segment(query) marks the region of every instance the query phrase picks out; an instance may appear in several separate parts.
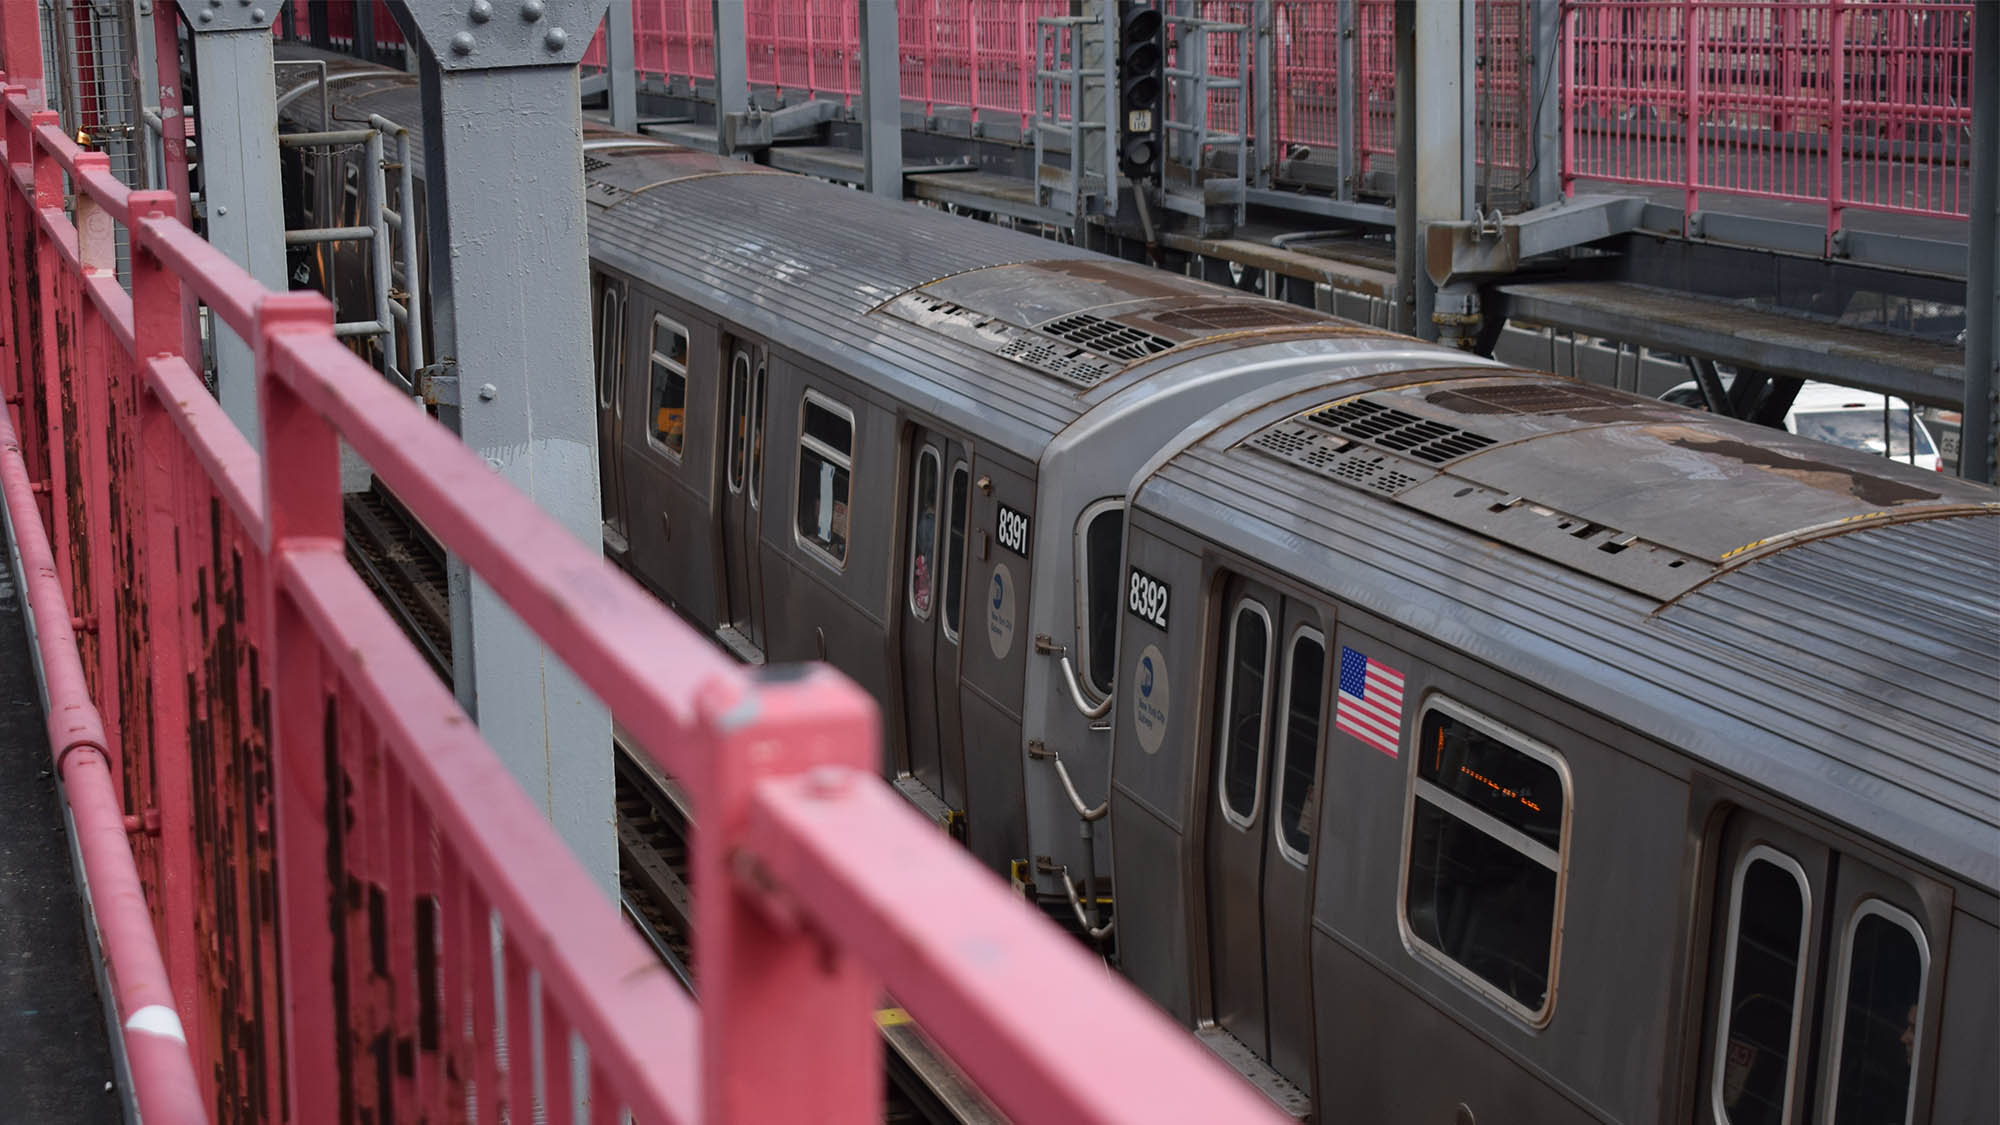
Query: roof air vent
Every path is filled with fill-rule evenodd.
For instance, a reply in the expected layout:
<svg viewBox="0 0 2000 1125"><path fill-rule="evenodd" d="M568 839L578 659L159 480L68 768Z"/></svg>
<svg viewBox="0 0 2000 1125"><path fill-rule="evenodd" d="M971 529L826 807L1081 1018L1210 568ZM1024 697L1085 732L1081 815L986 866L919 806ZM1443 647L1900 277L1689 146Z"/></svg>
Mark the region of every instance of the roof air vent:
<svg viewBox="0 0 2000 1125"><path fill-rule="evenodd" d="M611 166L609 161L597 157L586 155L583 159L585 174L592 173L607 169Z"/></svg>
<svg viewBox="0 0 2000 1125"><path fill-rule="evenodd" d="M1161 325L1191 331L1223 331L1300 324L1317 318L1306 311L1277 305L1243 302L1190 307L1157 314L1151 318Z"/></svg>
<svg viewBox="0 0 2000 1125"><path fill-rule="evenodd" d="M1427 403L1464 414L1541 414L1601 411L1607 408L1640 409L1659 409L1659 404L1603 388L1559 383L1517 383L1438 391L1425 397Z"/></svg>
<svg viewBox="0 0 2000 1125"><path fill-rule="evenodd" d="M1042 331L1105 356L1128 361L1135 361L1172 348L1172 342L1162 337L1103 318L1087 314L1075 314L1047 322L1039 327Z"/></svg>
<svg viewBox="0 0 2000 1125"><path fill-rule="evenodd" d="M1434 464L1444 464L1496 444L1493 439L1437 421L1416 416L1360 397L1308 414L1308 420L1336 432L1381 448L1403 453Z"/></svg>

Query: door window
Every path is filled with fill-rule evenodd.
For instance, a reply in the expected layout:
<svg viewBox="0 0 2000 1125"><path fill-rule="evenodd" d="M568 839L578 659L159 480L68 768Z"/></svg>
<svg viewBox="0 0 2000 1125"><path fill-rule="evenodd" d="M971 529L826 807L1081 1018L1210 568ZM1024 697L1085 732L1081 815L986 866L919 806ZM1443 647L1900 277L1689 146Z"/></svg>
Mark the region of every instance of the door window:
<svg viewBox="0 0 2000 1125"><path fill-rule="evenodd" d="M1222 812L1231 823L1247 829L1258 812L1266 728L1266 683L1271 654L1269 614L1262 605L1248 598L1239 601L1230 625L1223 697L1223 723L1218 740L1221 750L1218 772Z"/></svg>
<svg viewBox="0 0 2000 1125"><path fill-rule="evenodd" d="M801 407L796 531L799 541L838 569L844 567L849 537L848 506L855 420L850 409L809 390Z"/></svg>
<svg viewBox="0 0 2000 1125"><path fill-rule="evenodd" d="M1452 973L1534 1024L1544 1023L1550 1015L1567 798L1561 759L1550 750L1444 699L1426 704L1413 772L1404 918L1417 947L1439 956Z"/></svg>
<svg viewBox="0 0 2000 1125"><path fill-rule="evenodd" d="M1764 844L1751 847L1738 863L1733 879L1722 991L1725 998L1713 1089L1716 1117L1733 1125L1778 1125L1788 1119L1804 985L1804 967L1810 899L1805 873L1796 860Z"/></svg>
<svg viewBox="0 0 2000 1125"><path fill-rule="evenodd" d="M1281 709L1283 742L1278 756L1276 837L1280 852L1291 862L1303 867L1307 863L1318 798L1316 774L1320 736L1323 727L1326 659L1324 637L1314 629L1300 628L1294 632L1287 657Z"/></svg>
<svg viewBox="0 0 2000 1125"><path fill-rule="evenodd" d="M958 461L952 466L948 489L948 512L943 581L943 628L948 638L955 642L959 639L969 500L969 471L966 462Z"/></svg>
<svg viewBox="0 0 2000 1125"><path fill-rule="evenodd" d="M1124 506L1121 500L1106 500L1088 507L1082 518L1082 533L1079 537L1079 630L1082 664L1091 687L1102 698L1113 691L1116 666L1116 632L1118 624L1121 556L1124 526Z"/></svg>
<svg viewBox="0 0 2000 1125"><path fill-rule="evenodd" d="M936 586L936 549L939 515L940 457L935 447L926 445L921 451L913 484L910 557L908 571L908 599L911 610L919 619L928 619L931 615Z"/></svg>
<svg viewBox="0 0 2000 1125"><path fill-rule="evenodd" d="M749 455L749 497L752 508L759 507L761 503L761 483L764 448L764 424L766 393L766 365L758 363L753 384L750 424L751 432Z"/></svg>
<svg viewBox="0 0 2000 1125"><path fill-rule="evenodd" d="M622 361L622 331L623 289L621 285L606 281L602 292L597 341L598 395L600 410L612 410L615 404L616 376Z"/></svg>
<svg viewBox="0 0 2000 1125"><path fill-rule="evenodd" d="M679 461L684 449L688 343L687 330L664 316L656 316L653 323L651 349L651 424L649 428L649 440L657 448Z"/></svg>
<svg viewBox="0 0 2000 1125"><path fill-rule="evenodd" d="M748 406L750 375L750 361L747 352L736 351L731 368L727 455L727 479L730 492L741 491L745 479L748 438Z"/></svg>
<svg viewBox="0 0 2000 1125"><path fill-rule="evenodd" d="M1903 912L1871 898L1856 910L1848 925L1843 947L1834 1072L1838 1077L1832 1112L1832 1125L1872 1125L1911 1121L1914 1097L1914 1072L1923 1020L1922 1001L1929 962L1928 949L1918 922Z"/></svg>

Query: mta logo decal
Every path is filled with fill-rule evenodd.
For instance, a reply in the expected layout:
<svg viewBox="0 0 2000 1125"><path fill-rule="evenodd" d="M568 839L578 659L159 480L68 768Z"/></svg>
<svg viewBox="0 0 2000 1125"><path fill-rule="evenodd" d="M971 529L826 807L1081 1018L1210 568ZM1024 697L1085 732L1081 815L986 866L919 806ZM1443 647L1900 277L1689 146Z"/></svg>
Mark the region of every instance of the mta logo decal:
<svg viewBox="0 0 2000 1125"><path fill-rule="evenodd" d="M1155 671L1153 662L1150 656L1142 657L1141 666L1142 679L1138 689L1143 697L1150 697L1154 689Z"/></svg>

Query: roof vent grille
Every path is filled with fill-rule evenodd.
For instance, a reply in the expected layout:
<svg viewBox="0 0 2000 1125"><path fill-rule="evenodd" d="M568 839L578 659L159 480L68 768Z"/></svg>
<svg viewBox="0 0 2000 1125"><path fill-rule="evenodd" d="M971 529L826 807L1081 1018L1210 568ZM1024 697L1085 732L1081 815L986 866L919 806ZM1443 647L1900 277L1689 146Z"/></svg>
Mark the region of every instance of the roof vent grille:
<svg viewBox="0 0 2000 1125"><path fill-rule="evenodd" d="M611 165L609 161L597 157L586 155L583 159L584 171L588 174L608 169Z"/></svg>
<svg viewBox="0 0 2000 1125"><path fill-rule="evenodd" d="M1089 314L1076 314L1047 322L1040 327L1042 331L1108 357L1130 361L1140 360L1172 348L1172 341L1148 332Z"/></svg>
<svg viewBox="0 0 2000 1125"><path fill-rule="evenodd" d="M1352 486L1393 496L1436 475L1430 470L1392 455L1333 436L1295 422L1287 422L1254 436L1248 444L1278 458L1300 465L1317 474Z"/></svg>
<svg viewBox="0 0 2000 1125"><path fill-rule="evenodd" d="M1124 366L1118 360L1064 340L1029 329L925 292L910 292L893 299L883 310L890 314L986 352L1083 388L1092 387Z"/></svg>
<svg viewBox="0 0 2000 1125"><path fill-rule="evenodd" d="M1433 464L1444 464L1495 444L1493 439L1437 421L1421 417L1360 397L1308 414L1308 420L1344 435L1393 451L1406 453Z"/></svg>

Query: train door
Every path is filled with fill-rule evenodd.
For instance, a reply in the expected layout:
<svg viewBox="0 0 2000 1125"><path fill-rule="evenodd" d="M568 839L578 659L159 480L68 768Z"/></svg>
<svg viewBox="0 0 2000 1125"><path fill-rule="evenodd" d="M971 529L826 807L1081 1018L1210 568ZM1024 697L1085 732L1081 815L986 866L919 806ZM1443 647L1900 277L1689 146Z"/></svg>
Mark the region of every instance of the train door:
<svg viewBox="0 0 2000 1125"><path fill-rule="evenodd" d="M765 643L762 617L759 544L762 488L762 459L767 358L764 347L740 340L730 343L723 434L725 489L723 494L721 538L727 602L726 622L761 653Z"/></svg>
<svg viewBox="0 0 2000 1125"><path fill-rule="evenodd" d="M963 445L944 435L918 428L910 441L908 516L900 606L904 708L910 774L954 810L965 809L958 691L969 498L969 464Z"/></svg>
<svg viewBox="0 0 2000 1125"><path fill-rule="evenodd" d="M1313 1055L1309 946L1312 834L1317 815L1329 676L1326 640L1332 627L1315 606L1243 578L1225 584L1219 649L1210 667L1217 708L1212 740L1213 781L1206 819L1205 867L1211 1020L1301 1090L1309 1089Z"/></svg>
<svg viewBox="0 0 2000 1125"><path fill-rule="evenodd" d="M626 294L624 283L600 274L598 278L597 315L595 320L597 408L597 434L600 469L601 514L606 541L615 554L623 554L627 544L624 501L623 464L619 446L624 411L623 402L625 340L624 319Z"/></svg>
<svg viewBox="0 0 2000 1125"><path fill-rule="evenodd" d="M1716 896L1696 1118L1717 1125L1779 1125L1809 1121L1920 1121L1941 1005L1944 949L1935 936L1947 931L1949 888L1898 878L1858 857L1752 814L1739 813L1725 831L1715 883Z"/></svg>

